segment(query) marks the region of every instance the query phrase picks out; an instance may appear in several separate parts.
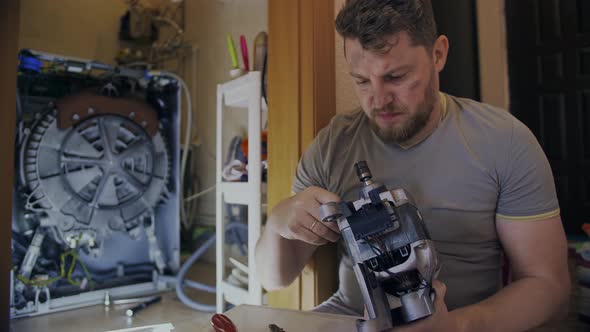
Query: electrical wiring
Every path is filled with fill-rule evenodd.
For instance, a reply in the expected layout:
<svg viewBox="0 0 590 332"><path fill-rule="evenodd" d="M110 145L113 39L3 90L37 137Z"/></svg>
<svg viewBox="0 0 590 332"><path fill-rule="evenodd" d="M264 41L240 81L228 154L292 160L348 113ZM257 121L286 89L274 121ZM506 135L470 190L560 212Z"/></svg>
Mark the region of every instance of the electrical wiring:
<svg viewBox="0 0 590 332"><path fill-rule="evenodd" d="M165 71L148 71L147 76L160 76L172 78L178 82L184 92L186 103L186 124L185 135L183 145L183 150L180 168L180 183L183 185L188 157L188 150L190 143L192 123L192 101L189 89L185 81L179 76L173 73ZM181 189L179 192L181 204L180 205L180 209L181 221L186 230L191 228L186 214L184 203L183 191Z"/></svg>
<svg viewBox="0 0 590 332"><path fill-rule="evenodd" d="M192 107L193 103L189 89L185 81L179 76L173 73L163 71L161 72L148 72L151 74L157 74L163 76L172 78L180 84L184 92L187 105L186 110L186 127L183 148L184 153L182 154L180 172L180 184L184 183L184 178L186 170L188 158L188 154L187 152L190 145L191 132L193 124L192 123ZM180 190L180 199L182 203L180 208L181 220L185 229L190 229L190 221L186 213L185 203L207 194L215 189L215 185L206 189L187 198L185 198L182 190Z"/></svg>
<svg viewBox="0 0 590 332"><path fill-rule="evenodd" d="M84 272L88 282L93 289L93 282L89 272L85 265L79 258L78 253L73 250L69 250L61 255L62 266L66 265L65 264L65 259L67 256L71 256L72 260L66 277L69 283L75 286L79 286L82 285L82 282L75 281L71 278L74 271L75 266L78 261ZM63 268L62 273L63 275Z"/></svg>
<svg viewBox="0 0 590 332"><path fill-rule="evenodd" d="M216 188L216 185L214 185L198 193L192 195L186 198L185 199L185 203L191 201L200 197L212 191Z"/></svg>
<svg viewBox="0 0 590 332"><path fill-rule="evenodd" d="M176 80L181 87L184 93L186 102L186 113L185 117L186 123L186 127L182 149L183 152L180 164L180 183L184 185L184 181L188 159L188 152L192 135L193 125L193 114L192 114L194 102L191 92L185 80L177 74L167 71L149 70L145 73L147 78L155 76L166 77ZM204 190L192 195L188 198L184 197L184 192L180 189L180 213L182 225L188 230L191 226L192 220L188 214L185 204L215 190L215 185ZM197 78L198 48L196 45L192 45L191 50L192 58L191 83L195 87ZM215 160L216 156L207 148L208 144L204 134L202 137L205 152L208 157Z"/></svg>
<svg viewBox="0 0 590 332"><path fill-rule="evenodd" d="M24 284L29 286L33 286L42 287L47 286L63 278L62 274L55 277L45 280L32 280L25 277L21 275L17 275L16 278Z"/></svg>
<svg viewBox="0 0 590 332"><path fill-rule="evenodd" d="M369 241L367 241L367 243L372 250L373 252L374 253L379 256L383 254L381 250L375 246Z"/></svg>
<svg viewBox="0 0 590 332"><path fill-rule="evenodd" d="M382 237L378 237L376 240L376 241L379 245L384 253L385 253L386 257L388 257L392 263L395 262L395 259L391 251L389 250L388 243L385 242Z"/></svg>
<svg viewBox="0 0 590 332"><path fill-rule="evenodd" d="M42 287L47 286L61 279L66 279L71 285L76 286L81 286L83 281L76 281L71 278L73 274L75 269L76 263L79 263L83 270L87 281L92 289L94 287L94 283L90 274L87 268L84 263L80 260L78 255L75 250L72 249L61 254L60 257L60 274L52 278L45 280L31 280L21 275L18 275L15 277L26 285ZM66 273L66 260L68 256L73 257Z"/></svg>
<svg viewBox="0 0 590 332"><path fill-rule="evenodd" d="M16 90L16 98L17 116L19 120L22 118L23 111L22 110L21 98L20 95L18 87ZM22 120L18 122L18 130L17 134L18 144L21 145L23 141L25 135L23 135L23 125Z"/></svg>
<svg viewBox="0 0 590 332"><path fill-rule="evenodd" d="M393 263L393 257L390 252L386 251L384 255L384 252L380 248L371 243L371 241L367 239L365 239L365 240L371 249L377 256L387 258L392 260ZM400 278L397 274L392 272L387 269L383 269L383 272L387 273L391 277L398 282L400 282ZM376 242L381 245L384 245L377 239L376 238Z"/></svg>
<svg viewBox="0 0 590 332"><path fill-rule="evenodd" d="M153 67L153 64L145 61L136 61L134 62L128 63L123 66L130 68L137 67L144 67L150 69Z"/></svg>

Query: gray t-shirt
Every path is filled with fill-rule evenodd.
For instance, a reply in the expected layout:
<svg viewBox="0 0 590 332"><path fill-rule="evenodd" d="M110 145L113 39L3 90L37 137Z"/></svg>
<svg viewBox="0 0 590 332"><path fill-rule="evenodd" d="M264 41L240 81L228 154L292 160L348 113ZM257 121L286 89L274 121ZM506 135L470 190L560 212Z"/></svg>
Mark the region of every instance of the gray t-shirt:
<svg viewBox="0 0 590 332"><path fill-rule="evenodd" d="M495 224L497 215L509 220L524 221L559 215L559 208L550 166L537 140L527 127L506 111L467 99L458 98L441 93L445 114L440 124L432 134L418 144L406 149L394 144L386 144L374 134L364 113L359 111L352 114L335 116L327 127L321 130L300 161L292 190L297 193L309 186L319 186L337 194L343 199L349 201L358 199L359 182L353 166L357 161L366 160L375 180L384 184L390 189L403 188L409 192L424 218L428 230L435 243L441 265L439 279L447 284L446 304L450 310L478 302L492 295L502 287L503 255ZM338 290L330 300L348 308L342 312L363 314L363 300L348 257L343 253L339 270L340 282Z"/></svg>

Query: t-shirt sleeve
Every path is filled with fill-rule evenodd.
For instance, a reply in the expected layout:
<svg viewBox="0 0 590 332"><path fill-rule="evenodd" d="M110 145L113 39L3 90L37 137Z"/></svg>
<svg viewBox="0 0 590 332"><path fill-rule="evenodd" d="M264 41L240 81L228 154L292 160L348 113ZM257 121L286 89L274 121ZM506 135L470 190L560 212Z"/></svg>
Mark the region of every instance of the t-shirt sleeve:
<svg viewBox="0 0 590 332"><path fill-rule="evenodd" d="M559 215L559 206L556 194L555 185L550 165L539 143L531 131L518 120L513 119L512 131L509 143L504 154L504 166L499 171L500 189L497 210L497 217L506 220L522 221L543 219Z"/></svg>
<svg viewBox="0 0 590 332"><path fill-rule="evenodd" d="M292 192L297 193L311 186L316 186L326 188L324 167L323 169L323 154L322 147L325 147L325 137L327 134L327 128L323 128L318 134L310 145L305 151L299 161L292 187Z"/></svg>

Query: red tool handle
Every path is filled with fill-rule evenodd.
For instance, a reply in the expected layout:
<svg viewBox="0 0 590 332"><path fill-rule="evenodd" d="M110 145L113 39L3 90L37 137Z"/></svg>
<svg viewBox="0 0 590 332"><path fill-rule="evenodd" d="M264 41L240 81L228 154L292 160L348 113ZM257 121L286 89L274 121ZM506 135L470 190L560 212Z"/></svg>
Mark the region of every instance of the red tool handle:
<svg viewBox="0 0 590 332"><path fill-rule="evenodd" d="M226 316L222 314L214 314L211 319L211 323L213 327L216 332L237 332L237 328L236 327L229 317Z"/></svg>

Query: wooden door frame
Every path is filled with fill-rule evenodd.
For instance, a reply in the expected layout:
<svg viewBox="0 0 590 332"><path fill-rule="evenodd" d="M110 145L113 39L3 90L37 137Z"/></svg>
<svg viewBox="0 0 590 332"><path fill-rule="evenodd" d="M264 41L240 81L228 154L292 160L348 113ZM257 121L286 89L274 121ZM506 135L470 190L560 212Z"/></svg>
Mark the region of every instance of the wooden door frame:
<svg viewBox="0 0 590 332"><path fill-rule="evenodd" d="M281 200L290 196L292 183L299 158L319 130L326 125L335 113L335 103L334 0L270 0L268 4L268 27L269 35L268 64L268 90L269 112L268 120L269 136L268 149L269 153L268 194L269 211ZM269 302L271 306L303 310L310 309L331 295L337 286L337 265L334 246L327 246L319 249L297 279L287 289L269 294Z"/></svg>
<svg viewBox="0 0 590 332"><path fill-rule="evenodd" d="M509 94L507 53L505 19L505 0L477 0L476 5L478 42L479 52L480 90L480 94L482 102L486 103L509 110Z"/></svg>
<svg viewBox="0 0 590 332"><path fill-rule="evenodd" d="M0 162L0 173L3 179L0 189L0 242L0 300L0 330L9 331L9 310L11 255L11 229L12 207L12 195L14 171L14 148L16 121L16 86L19 19L19 1L15 0L3 1L0 7L0 39L2 43L0 50L0 100L0 132L2 143L0 147L0 154L2 162Z"/></svg>

